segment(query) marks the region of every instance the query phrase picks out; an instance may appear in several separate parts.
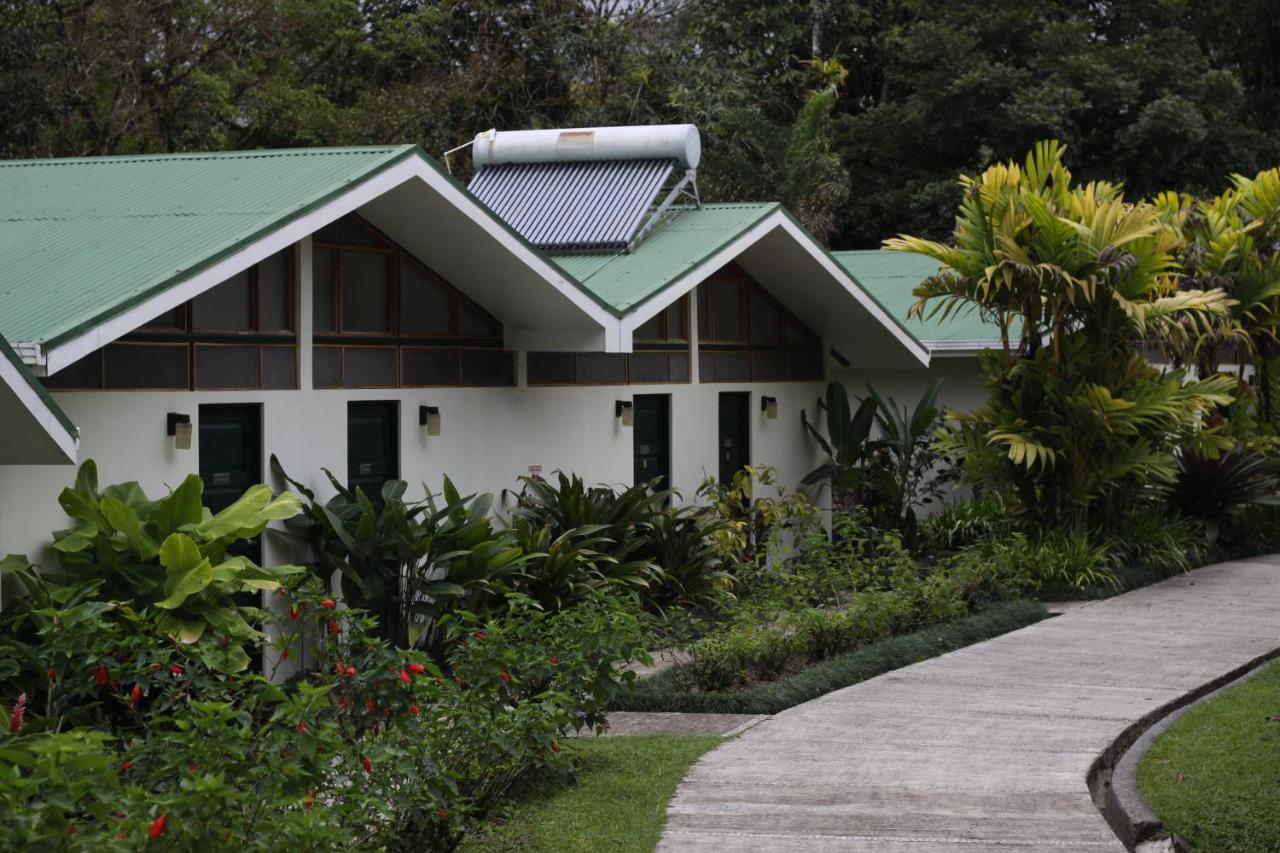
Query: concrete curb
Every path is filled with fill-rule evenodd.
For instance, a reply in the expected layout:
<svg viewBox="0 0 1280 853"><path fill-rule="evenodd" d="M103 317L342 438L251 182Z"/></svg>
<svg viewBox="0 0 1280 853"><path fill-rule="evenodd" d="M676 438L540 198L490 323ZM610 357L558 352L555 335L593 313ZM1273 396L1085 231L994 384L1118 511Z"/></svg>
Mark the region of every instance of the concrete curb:
<svg viewBox="0 0 1280 853"><path fill-rule="evenodd" d="M1095 760L1088 773L1087 782L1096 806L1128 850L1182 850L1176 839L1168 844L1148 847L1163 831L1163 823L1142 798L1137 785L1137 766L1154 741L1190 709L1249 679L1268 663L1280 657L1280 646L1239 666L1145 716L1131 725Z"/></svg>

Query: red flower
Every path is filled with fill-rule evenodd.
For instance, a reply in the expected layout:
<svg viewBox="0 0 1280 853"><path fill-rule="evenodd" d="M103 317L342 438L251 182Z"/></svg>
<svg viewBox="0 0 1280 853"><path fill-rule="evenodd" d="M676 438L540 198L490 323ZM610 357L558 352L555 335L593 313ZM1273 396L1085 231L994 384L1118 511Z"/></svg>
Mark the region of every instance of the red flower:
<svg viewBox="0 0 1280 853"><path fill-rule="evenodd" d="M332 609L336 607L335 601L331 599L325 599L320 602L320 607L327 609Z"/></svg>
<svg viewBox="0 0 1280 853"><path fill-rule="evenodd" d="M400 672L400 678L405 684L409 684L411 680L409 673L405 670L402 669Z"/></svg>
<svg viewBox="0 0 1280 853"><path fill-rule="evenodd" d="M57 678L56 671L53 669L47 669L47 675L50 682L56 682Z"/></svg>
<svg viewBox="0 0 1280 853"><path fill-rule="evenodd" d="M557 666L559 662L558 657L554 655L550 658L550 662L552 666Z"/></svg>
<svg viewBox="0 0 1280 853"><path fill-rule="evenodd" d="M102 686L108 683L109 679L109 675L108 671L104 665L100 665L97 670L95 678L96 683L98 686Z"/></svg>
<svg viewBox="0 0 1280 853"><path fill-rule="evenodd" d="M74 834L76 830L76 825L74 823L67 825L66 832L68 834Z"/></svg>
<svg viewBox="0 0 1280 853"><path fill-rule="evenodd" d="M335 662L335 672L340 676L342 676L344 672L344 667L342 661Z"/></svg>
<svg viewBox="0 0 1280 853"><path fill-rule="evenodd" d="M130 693L130 704L135 706L142 696L142 690L140 685L135 684Z"/></svg>
<svg viewBox="0 0 1280 853"><path fill-rule="evenodd" d="M362 763L364 770L367 774L372 772L372 765L370 761L367 757L362 757Z"/></svg>
<svg viewBox="0 0 1280 853"><path fill-rule="evenodd" d="M549 747L552 752L557 753L559 748L557 743L552 742Z"/></svg>
<svg viewBox="0 0 1280 853"><path fill-rule="evenodd" d="M282 661L289 661L289 649L283 649L281 657Z"/></svg>
<svg viewBox="0 0 1280 853"><path fill-rule="evenodd" d="M289 617L291 621L297 621L299 615L296 607L291 607L289 611Z"/></svg>
<svg viewBox="0 0 1280 853"><path fill-rule="evenodd" d="M476 631L474 637L478 640L485 640L487 635L485 631Z"/></svg>
<svg viewBox="0 0 1280 853"><path fill-rule="evenodd" d="M355 677L356 673L356 669L349 666L346 670L347 677Z"/></svg>
<svg viewBox="0 0 1280 853"><path fill-rule="evenodd" d="M149 835L151 839L158 839L165 831L167 824L167 820L165 816L161 815L154 820L149 831Z"/></svg>
<svg viewBox="0 0 1280 853"><path fill-rule="evenodd" d="M373 712L376 711L376 704L374 699L370 698L367 702L367 707L369 712Z"/></svg>
<svg viewBox="0 0 1280 853"><path fill-rule="evenodd" d="M115 837L117 839L123 839L127 837L128 836L124 833L117 833Z"/></svg>
<svg viewBox="0 0 1280 853"><path fill-rule="evenodd" d="M443 810L439 810L435 813L438 818L447 818L447 812Z"/></svg>
<svg viewBox="0 0 1280 853"><path fill-rule="evenodd" d="M126 760L120 764L118 768L120 772L126 772L131 769L132 769L134 765L132 761Z"/></svg>
<svg viewBox="0 0 1280 853"><path fill-rule="evenodd" d="M462 685L463 682L461 677L459 676L455 676L455 680L456 684L461 685Z"/></svg>
<svg viewBox="0 0 1280 853"><path fill-rule="evenodd" d="M499 673L500 678L504 684L509 684L511 680L511 676L505 671Z"/></svg>
<svg viewBox="0 0 1280 853"><path fill-rule="evenodd" d="M297 731L301 734L306 734L308 729L305 720L301 720L297 725Z"/></svg>
<svg viewBox="0 0 1280 853"><path fill-rule="evenodd" d="M411 715L417 716L420 710L418 704L411 704L409 708Z"/></svg>
<svg viewBox="0 0 1280 853"><path fill-rule="evenodd" d="M309 791L304 800L304 808L308 809L312 808L314 801L314 791Z"/></svg>
<svg viewBox="0 0 1280 853"><path fill-rule="evenodd" d="M336 620L330 619L327 623L327 629L330 635L336 636L339 632L338 625Z"/></svg>
<svg viewBox="0 0 1280 853"><path fill-rule="evenodd" d="M176 665L170 665L168 668L171 673L175 675L179 675L183 674L183 667L175 664Z"/></svg>
<svg viewBox="0 0 1280 853"><path fill-rule="evenodd" d="M409 670L415 674L422 674L425 670L424 666L419 663L413 663L409 665Z"/></svg>

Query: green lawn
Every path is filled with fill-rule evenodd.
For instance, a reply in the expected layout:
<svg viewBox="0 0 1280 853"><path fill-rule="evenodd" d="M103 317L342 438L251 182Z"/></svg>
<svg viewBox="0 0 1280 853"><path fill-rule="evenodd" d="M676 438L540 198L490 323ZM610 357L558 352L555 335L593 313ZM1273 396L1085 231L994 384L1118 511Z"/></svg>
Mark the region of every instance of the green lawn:
<svg viewBox="0 0 1280 853"><path fill-rule="evenodd" d="M571 853L578 851L643 851L649 853L655 848L665 821L666 807L680 780L698 757L725 739L711 736L620 736L575 738L565 744L581 761L575 781L543 777L531 780L520 793L508 820L491 824L482 834L470 838L459 848L466 853L513 851Z"/></svg>
<svg viewBox="0 0 1280 853"><path fill-rule="evenodd" d="M1138 782L1142 796L1165 823L1166 830L1192 841L1198 851L1280 851L1280 661L1273 663L1241 685L1187 712L1157 740L1139 765Z"/></svg>

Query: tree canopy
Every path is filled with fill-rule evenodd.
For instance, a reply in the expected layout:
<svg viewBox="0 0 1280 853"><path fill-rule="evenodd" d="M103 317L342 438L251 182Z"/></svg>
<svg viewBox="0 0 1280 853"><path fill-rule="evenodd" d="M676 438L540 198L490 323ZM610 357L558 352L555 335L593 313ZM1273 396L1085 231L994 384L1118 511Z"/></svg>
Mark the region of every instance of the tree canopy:
<svg viewBox="0 0 1280 853"><path fill-rule="evenodd" d="M736 0L0 0L0 157L31 157L415 141L436 155L483 130L655 122L696 122L704 136L703 195L713 200L786 199L832 245L870 248L892 233L946 236L961 192L953 177L1017 155L1043 137L1069 143L1074 172L1084 179L1121 177L1134 198L1167 189L1216 193L1223 174L1253 173L1280 160L1280 23L1267 0L1124 0L790 0L765 4Z"/></svg>

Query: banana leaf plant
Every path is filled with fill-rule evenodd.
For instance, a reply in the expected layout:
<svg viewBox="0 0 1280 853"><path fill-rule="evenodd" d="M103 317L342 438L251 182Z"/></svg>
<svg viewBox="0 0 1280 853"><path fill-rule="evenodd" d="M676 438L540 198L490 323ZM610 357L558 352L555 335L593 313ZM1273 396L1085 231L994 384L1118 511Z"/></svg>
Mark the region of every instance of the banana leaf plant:
<svg viewBox="0 0 1280 853"><path fill-rule="evenodd" d="M315 561L313 569L327 581L336 571L346 603L375 613L388 640L404 648L424 648L436 655L443 640L436 628L442 614L459 607L484 617L500 607L514 586L528 557L506 530L495 528L491 517L492 495L462 496L447 477L439 496L428 493L423 501L405 502L406 483L397 479L384 483L377 506L361 488L351 489L323 470L336 494L322 503L311 489L288 476L274 454L270 461L273 472L296 489L305 499L301 516L286 524L286 531L309 546Z"/></svg>
<svg viewBox="0 0 1280 853"><path fill-rule="evenodd" d="M925 390L914 408L900 407L893 397L883 398L871 385L867 386L869 400L875 403L875 422L880 435L879 443L888 453L890 466L881 470L882 475L879 491L884 496L897 527L909 540L913 540L917 527L916 506L929 503L940 495L939 482L945 474L937 469L941 458L930 448L940 412L937 401L942 385L942 379L935 379Z"/></svg>
<svg viewBox="0 0 1280 853"><path fill-rule="evenodd" d="M60 570L49 575L64 585L98 582L98 596L131 604L134 610L152 612L159 630L182 643L196 643L213 635L228 638L225 667L240 671L250 664L242 644L262 637L247 621L231 597L238 593L277 589L285 578L304 571L300 566L261 567L246 557L228 553L236 543L259 536L271 521L290 519L301 511L300 499L289 491L276 496L265 483L250 487L236 502L214 515L203 503L204 484L200 477L191 474L166 497L152 501L135 481L99 489L96 464L90 459L79 468L74 484L63 490L58 500L74 525L54 533L53 549L59 553Z"/></svg>
<svg viewBox="0 0 1280 853"><path fill-rule="evenodd" d="M801 481L803 485L812 485L826 481L831 484L833 501L836 506L845 506L850 503L865 503L874 485L871 466L876 452L883 444L870 436L878 404L871 398L861 400L856 409L852 408L845 388L840 382L830 382L824 397L817 400L815 419L825 419L826 436L809 420L806 409L800 412L801 424L828 456L828 460L807 474Z"/></svg>

